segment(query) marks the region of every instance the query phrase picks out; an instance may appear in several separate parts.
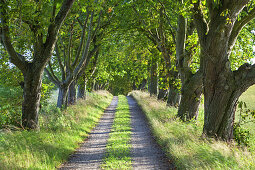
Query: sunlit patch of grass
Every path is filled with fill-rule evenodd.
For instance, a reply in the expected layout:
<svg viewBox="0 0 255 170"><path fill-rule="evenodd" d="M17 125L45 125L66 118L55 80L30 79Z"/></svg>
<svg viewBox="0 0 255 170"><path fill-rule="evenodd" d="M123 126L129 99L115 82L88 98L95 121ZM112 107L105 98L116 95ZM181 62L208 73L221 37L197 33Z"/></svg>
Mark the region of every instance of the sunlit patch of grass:
<svg viewBox="0 0 255 170"><path fill-rule="evenodd" d="M247 106L247 109L254 110L255 110L255 85L253 85L245 92L240 96L239 101L245 102ZM252 150L250 151L255 152L255 122L253 119L253 122L250 122L243 125L242 126L250 132L250 140L249 144L250 146L249 150ZM239 115L240 111L240 109L237 109L236 116L236 121L238 121L240 117Z"/></svg>
<svg viewBox="0 0 255 170"><path fill-rule="evenodd" d="M247 105L247 107L253 110L255 110L255 85L253 86L252 86L245 92L240 96L239 101L244 101Z"/></svg>
<svg viewBox="0 0 255 170"><path fill-rule="evenodd" d="M66 160L70 154L74 152L77 147L79 147L79 143L83 142L90 131L95 125L104 111L105 108L110 104L112 97L109 93L103 92L95 92L90 95L86 101L80 100L76 105L68 107L68 109L62 112L52 106L47 109L44 109L40 116L40 131L12 131L2 130L0 133L0 169L54 169Z"/></svg>
<svg viewBox="0 0 255 170"><path fill-rule="evenodd" d="M212 139L205 138L202 136L203 124L203 109L200 109L200 114L196 123L192 122L183 122L176 118L177 109L168 107L166 107L166 103L161 101L156 101L156 98L150 97L148 93L139 91L134 91L130 94L139 102L137 103L141 106L147 117L151 126L153 133L156 138L158 142L166 152L170 159L173 159L177 169L255 169L254 153L247 151L247 149L236 146L235 143L230 144ZM159 105L161 106L155 106L155 104ZM154 102L154 105L150 104Z"/></svg>
<svg viewBox="0 0 255 170"><path fill-rule="evenodd" d="M116 111L114 120L111 132L109 136L109 138L107 146L107 153L103 163L102 166L103 169L131 169L131 161L130 152L131 146L130 142L131 138L131 125L129 107L127 100L128 99L124 96L120 95L119 97L117 110Z"/></svg>

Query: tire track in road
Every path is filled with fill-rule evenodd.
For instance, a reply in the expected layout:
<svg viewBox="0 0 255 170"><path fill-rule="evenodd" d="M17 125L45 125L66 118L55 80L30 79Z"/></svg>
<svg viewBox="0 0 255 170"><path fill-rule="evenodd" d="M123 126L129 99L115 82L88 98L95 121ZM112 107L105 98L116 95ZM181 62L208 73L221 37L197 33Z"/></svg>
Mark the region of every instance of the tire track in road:
<svg viewBox="0 0 255 170"><path fill-rule="evenodd" d="M164 153L156 142L153 138L146 120L145 116L135 100L132 97L128 96L128 100L131 116L131 128L132 126L131 142L132 146L131 153L133 169L147 169L164 170L175 169L173 164L171 164Z"/></svg>
<svg viewBox="0 0 255 170"><path fill-rule="evenodd" d="M77 169L99 169L105 155L107 142L108 138L109 138L109 134L111 131L112 126L118 101L118 97L114 96L112 101L110 105L105 111L97 126L93 129L89 136L79 149L70 157L69 161L64 164L59 168L60 170Z"/></svg>

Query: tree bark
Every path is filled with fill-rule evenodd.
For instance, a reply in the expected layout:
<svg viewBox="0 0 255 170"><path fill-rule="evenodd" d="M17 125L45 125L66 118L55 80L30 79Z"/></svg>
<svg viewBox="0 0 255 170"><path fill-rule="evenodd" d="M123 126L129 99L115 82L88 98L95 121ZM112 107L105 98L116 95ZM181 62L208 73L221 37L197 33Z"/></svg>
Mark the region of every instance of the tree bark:
<svg viewBox="0 0 255 170"><path fill-rule="evenodd" d="M167 90L161 89L159 89L158 98L159 99L165 99L167 95Z"/></svg>
<svg viewBox="0 0 255 170"><path fill-rule="evenodd" d="M147 80L148 79L143 79L141 83L138 88L138 90L142 90L146 88Z"/></svg>
<svg viewBox="0 0 255 170"><path fill-rule="evenodd" d="M83 83L78 85L78 96L77 94L78 99L82 99L86 100L86 85L85 81L83 85Z"/></svg>
<svg viewBox="0 0 255 170"><path fill-rule="evenodd" d="M194 74L193 75L190 68L190 64L192 59L192 49L188 51L189 50L185 50L186 40L186 36L188 32L193 33L192 28L189 29L192 31L188 31L188 26L187 21L182 15L179 15L178 18L177 38L176 43L176 57L178 62L177 66L181 79L182 84L181 91L181 97L180 104L178 110L178 117L179 117L184 121L189 121L194 118L195 119L197 119L200 102L201 97L202 93L202 75L201 71L198 71Z"/></svg>
<svg viewBox="0 0 255 170"><path fill-rule="evenodd" d="M70 84L68 92L68 105L73 105L77 102L76 98L77 100L76 95L76 81L75 80Z"/></svg>
<svg viewBox="0 0 255 170"><path fill-rule="evenodd" d="M178 117L179 117L184 121L188 121L194 118L195 119L197 119L202 92L202 74L201 72L197 72L196 74L191 77L189 78L191 79L186 80L182 86L181 94L182 94L181 100L180 103L178 110Z"/></svg>
<svg viewBox="0 0 255 170"><path fill-rule="evenodd" d="M38 119L38 115L40 103L41 94L42 76L42 72L44 71L36 70L38 71L33 70L33 68L32 64L28 64L28 66L25 73L24 74L24 81L23 96L24 100L22 106L22 126L26 129L38 129L39 127Z"/></svg>
<svg viewBox="0 0 255 170"><path fill-rule="evenodd" d="M58 95L57 106L59 108L63 108L61 107L66 108L67 106L67 100L68 90L68 86L64 85L60 86L59 87L59 91Z"/></svg>
<svg viewBox="0 0 255 170"><path fill-rule="evenodd" d="M169 84L168 96L167 101L167 106L169 106L178 107L180 103L181 96L180 94L175 87L174 88L171 82Z"/></svg>
<svg viewBox="0 0 255 170"><path fill-rule="evenodd" d="M154 56L152 56L151 64L151 68L150 72L151 74L150 89L150 96L154 95L157 96L158 92L158 75L157 70L158 66L156 57Z"/></svg>

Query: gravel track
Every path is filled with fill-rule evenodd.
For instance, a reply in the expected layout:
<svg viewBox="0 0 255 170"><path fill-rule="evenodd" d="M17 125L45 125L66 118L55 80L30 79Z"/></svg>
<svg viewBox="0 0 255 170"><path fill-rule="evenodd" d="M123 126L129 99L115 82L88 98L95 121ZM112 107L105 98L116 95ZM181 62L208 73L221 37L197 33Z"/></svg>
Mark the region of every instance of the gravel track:
<svg viewBox="0 0 255 170"><path fill-rule="evenodd" d="M132 163L132 169L139 170L145 169L150 170L154 169L157 170L164 170L175 169L173 163L172 165L165 155L156 142L153 138L146 120L145 116L135 100L131 97L127 97L131 115L131 125L132 129L131 140L132 147L131 151ZM108 138L111 131L112 126L118 101L118 97L114 96L110 106L106 109L104 114L100 120L98 125L93 129L88 138L76 152L70 157L69 161L64 164L59 168L60 170L75 169L101 169L100 166L101 165L106 152L106 147Z"/></svg>
<svg viewBox="0 0 255 170"><path fill-rule="evenodd" d="M128 101L130 109L131 117L131 125L132 129L131 138L131 142L132 146L131 153L133 169L147 169L164 170L175 169L173 164L170 163L166 156L153 138L146 120L145 116L135 100L132 97L128 96Z"/></svg>
<svg viewBox="0 0 255 170"><path fill-rule="evenodd" d="M74 169L100 169L100 166L105 155L106 147L108 138L111 131L111 129L113 122L116 109L118 101L118 97L114 96L112 101L110 105L105 111L97 126L93 129L88 138L82 145L70 158L68 162L63 165L60 169L61 170Z"/></svg>

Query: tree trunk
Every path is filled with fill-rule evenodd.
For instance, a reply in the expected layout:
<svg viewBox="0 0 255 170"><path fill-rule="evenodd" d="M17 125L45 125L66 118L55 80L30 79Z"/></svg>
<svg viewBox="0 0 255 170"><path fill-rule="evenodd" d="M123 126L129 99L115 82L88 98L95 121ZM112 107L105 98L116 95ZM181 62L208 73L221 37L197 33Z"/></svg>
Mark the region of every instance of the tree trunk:
<svg viewBox="0 0 255 170"><path fill-rule="evenodd" d="M74 105L75 104L77 100L75 99L77 99L76 96L76 81L75 80L70 84L68 92L68 105Z"/></svg>
<svg viewBox="0 0 255 170"><path fill-rule="evenodd" d="M176 88L172 87L172 84L169 88L168 92L167 105L167 106L171 106L178 107L180 102L181 96L179 92L178 92Z"/></svg>
<svg viewBox="0 0 255 170"><path fill-rule="evenodd" d="M57 107L60 108L64 107L65 109L67 106L67 100L68 90L68 86L63 86L65 85L61 86L60 85L59 90L57 103Z"/></svg>
<svg viewBox="0 0 255 170"><path fill-rule="evenodd" d="M161 89L159 89L158 98L159 99L165 99L167 95L167 90Z"/></svg>
<svg viewBox="0 0 255 170"><path fill-rule="evenodd" d="M24 77L24 81L23 96L24 100L22 106L22 124L23 128L28 129L37 129L39 128L38 119L38 115L40 103L41 94L42 76L43 71L40 72L39 70L35 71L33 68L32 64L28 64L28 65L27 69L25 73L23 73Z"/></svg>
<svg viewBox="0 0 255 170"><path fill-rule="evenodd" d="M78 84L78 94L77 95L78 99L82 99L86 100L86 85L85 80L83 84L82 82L79 86Z"/></svg>
<svg viewBox="0 0 255 170"><path fill-rule="evenodd" d="M198 72L189 79L182 85L182 95L180 103L178 110L178 117L179 117L184 121L188 121L194 118L195 119L197 119L199 108L202 92L202 73L200 72Z"/></svg>
<svg viewBox="0 0 255 170"><path fill-rule="evenodd" d="M151 69L151 80L150 85L151 83L150 88L150 96L154 95L157 96L158 92L158 78L157 67L158 67L156 58L154 57L156 56L152 56Z"/></svg>
<svg viewBox="0 0 255 170"><path fill-rule="evenodd" d="M132 89L135 90L137 90L136 81L133 81L132 85Z"/></svg>
<svg viewBox="0 0 255 170"><path fill-rule="evenodd" d="M244 64L236 71L232 71L231 68L229 58L238 36L241 31L245 26L249 22L254 18L254 13L248 13L247 17L242 17L240 14L246 10L245 6L251 1L240 1L236 0L231 3L224 3L214 4L208 1L206 5L208 9L208 16L203 16L205 15L201 10L201 0L193 4L194 16L193 16L197 31L200 43L200 49L201 53L200 57L200 61L202 65L203 76L204 94L205 100L204 104L205 110L204 126L203 133L210 137L214 137L229 141L233 136L233 126L237 101L240 96L247 88L255 83L255 65ZM229 15L223 15L218 11L230 11Z"/></svg>
<svg viewBox="0 0 255 170"><path fill-rule="evenodd" d="M231 70L230 65L228 58L228 53L226 53L226 45L220 44L221 40L218 38L215 39L219 41L218 42L214 40L217 44L213 44L214 49L202 54L206 60L206 63L204 63L204 94L205 100L204 105L205 109L204 128L203 132L208 136L213 137L220 138L224 140L229 141L233 136L233 126L235 114L236 104L240 95L248 88L246 83L245 85L243 80L237 81L239 79L235 75ZM240 85L238 84L239 82L244 84ZM245 73L241 76L244 77Z"/></svg>
<svg viewBox="0 0 255 170"><path fill-rule="evenodd" d="M147 80L145 79L143 79L140 85L139 84L138 90L142 90L146 88Z"/></svg>
<svg viewBox="0 0 255 170"><path fill-rule="evenodd" d="M192 74L190 67L190 64L192 60L192 50L185 50L187 29L187 20L181 15L179 15L178 18L177 38L176 43L176 57L178 62L177 66L181 80L182 84L181 93L181 97L180 104L178 108L178 117L179 117L184 121L188 121L192 119L197 119L199 108L202 91L202 74L200 70L196 74ZM194 31L190 31L191 35ZM191 29L188 30L192 30L192 27Z"/></svg>

